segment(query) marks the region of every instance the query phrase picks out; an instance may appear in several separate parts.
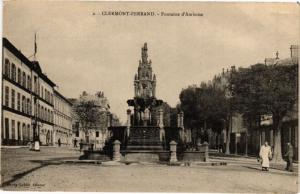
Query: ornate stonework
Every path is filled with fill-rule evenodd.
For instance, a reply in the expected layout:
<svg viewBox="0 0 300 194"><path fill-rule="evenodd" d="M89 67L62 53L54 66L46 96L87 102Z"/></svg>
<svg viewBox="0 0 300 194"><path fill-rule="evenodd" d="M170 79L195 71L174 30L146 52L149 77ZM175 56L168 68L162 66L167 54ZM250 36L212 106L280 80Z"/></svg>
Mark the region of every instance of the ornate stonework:
<svg viewBox="0 0 300 194"><path fill-rule="evenodd" d="M148 60L148 52L147 43L144 43L144 45L141 49L141 60L139 60L138 72L134 77L134 98L127 101L128 105L134 107L133 121L132 126L163 126L161 122L159 123L158 113L157 108L161 105L163 101L156 99L156 78L155 74L153 74L151 65L152 65L151 60Z"/></svg>
<svg viewBox="0 0 300 194"><path fill-rule="evenodd" d="M139 61L138 74L135 75L134 83L135 93L135 97L139 97L146 98L155 97L156 82L156 78L155 73L153 76L152 73L151 60L148 60L148 52L147 43L145 43L143 47L141 49L141 56L142 60Z"/></svg>

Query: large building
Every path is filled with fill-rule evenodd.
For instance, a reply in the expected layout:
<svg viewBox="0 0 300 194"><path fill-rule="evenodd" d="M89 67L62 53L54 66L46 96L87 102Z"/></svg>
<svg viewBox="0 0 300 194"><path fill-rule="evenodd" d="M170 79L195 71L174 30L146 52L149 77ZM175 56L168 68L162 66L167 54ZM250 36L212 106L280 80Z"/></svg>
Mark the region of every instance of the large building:
<svg viewBox="0 0 300 194"><path fill-rule="evenodd" d="M39 139L42 145L51 145L53 141L54 111L54 88L55 84L44 74L38 61L31 61L23 54L7 39L3 37L2 58L2 128L1 143L5 145L24 145L36 139Z"/></svg>
<svg viewBox="0 0 300 194"><path fill-rule="evenodd" d="M54 145L58 145L58 140L60 140L61 144L67 146L71 145L72 143L72 118L71 113L72 107L72 103L56 90L54 90L54 124L53 139L53 143Z"/></svg>

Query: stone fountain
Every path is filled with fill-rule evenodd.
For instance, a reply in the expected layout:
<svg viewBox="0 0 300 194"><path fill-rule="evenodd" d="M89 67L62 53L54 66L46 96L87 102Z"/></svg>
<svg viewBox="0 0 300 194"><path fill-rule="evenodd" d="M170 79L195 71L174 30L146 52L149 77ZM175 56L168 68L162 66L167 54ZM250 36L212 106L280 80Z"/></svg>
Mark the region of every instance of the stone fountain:
<svg viewBox="0 0 300 194"><path fill-rule="evenodd" d="M162 100L156 98L156 76L152 71L152 64L151 60L148 60L148 52L147 43L145 43L141 49L141 60L139 60L138 70L134 77L134 95L133 99L126 100L129 107L127 111L127 122L126 126L111 126L107 129L111 131L111 136L103 151L86 151L83 159L107 159L108 155L112 160L130 162L135 161L142 162L140 161L148 162L169 161L173 162L179 160L184 160L184 158L200 160L204 160L202 156L204 156L203 152L191 152L185 151L184 145L188 138L186 136L187 134L184 128L183 119L183 112L179 111L177 118L177 126L164 126L163 117Z"/></svg>

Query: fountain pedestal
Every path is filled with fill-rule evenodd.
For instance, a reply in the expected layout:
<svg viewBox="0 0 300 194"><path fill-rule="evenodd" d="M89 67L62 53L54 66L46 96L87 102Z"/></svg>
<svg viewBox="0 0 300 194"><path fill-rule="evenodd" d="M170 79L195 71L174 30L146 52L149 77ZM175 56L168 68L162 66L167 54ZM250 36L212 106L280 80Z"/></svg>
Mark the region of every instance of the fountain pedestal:
<svg viewBox="0 0 300 194"><path fill-rule="evenodd" d="M160 140L160 128L155 126L136 126L130 128L130 136L129 134L126 150L163 150L162 142Z"/></svg>

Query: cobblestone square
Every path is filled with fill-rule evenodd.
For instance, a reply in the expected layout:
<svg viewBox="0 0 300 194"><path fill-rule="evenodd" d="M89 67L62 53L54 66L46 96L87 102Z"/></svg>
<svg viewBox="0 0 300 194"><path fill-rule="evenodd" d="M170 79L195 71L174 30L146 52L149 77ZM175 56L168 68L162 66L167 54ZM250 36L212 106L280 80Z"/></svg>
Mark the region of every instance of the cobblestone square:
<svg viewBox="0 0 300 194"><path fill-rule="evenodd" d="M221 192L252 192L259 193L263 192L278 193L296 193L298 185L297 173L286 172L279 167L275 169L271 168L269 172L262 172L259 165L252 159L237 159L227 158L228 166L200 166L196 165L184 166L170 166L158 164L143 163L126 165L96 164L65 163L62 161L67 161L76 160L80 154L79 151L66 148L54 148L42 147L40 152L31 152L26 148L8 148L2 149L2 178L4 185L3 189L17 191L23 190L40 191L92 191L115 192ZM216 161L223 158L211 158Z"/></svg>

